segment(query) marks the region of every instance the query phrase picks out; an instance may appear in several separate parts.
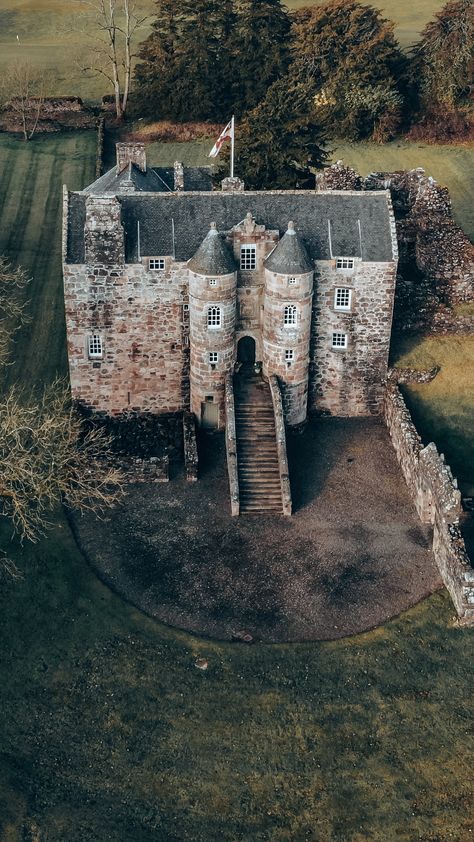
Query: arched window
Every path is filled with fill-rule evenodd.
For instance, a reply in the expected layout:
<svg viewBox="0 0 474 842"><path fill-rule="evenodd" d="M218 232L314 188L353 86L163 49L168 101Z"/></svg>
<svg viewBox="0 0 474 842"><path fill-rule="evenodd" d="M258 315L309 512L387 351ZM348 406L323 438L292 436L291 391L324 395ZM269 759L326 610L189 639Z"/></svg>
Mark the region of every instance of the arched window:
<svg viewBox="0 0 474 842"><path fill-rule="evenodd" d="M222 327L222 312L220 306L213 306L208 308L207 313L207 325L209 329L216 329Z"/></svg>
<svg viewBox="0 0 474 842"><path fill-rule="evenodd" d="M297 323L297 309L296 305L286 305L284 308L284 326L295 326Z"/></svg>

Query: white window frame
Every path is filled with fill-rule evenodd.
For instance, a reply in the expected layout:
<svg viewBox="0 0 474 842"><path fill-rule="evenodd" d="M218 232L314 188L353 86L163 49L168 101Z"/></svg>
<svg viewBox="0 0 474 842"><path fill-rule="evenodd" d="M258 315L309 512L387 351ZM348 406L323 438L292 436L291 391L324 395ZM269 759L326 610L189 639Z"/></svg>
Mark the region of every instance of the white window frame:
<svg viewBox="0 0 474 842"><path fill-rule="evenodd" d="M343 350L347 349L348 345L348 337L347 333L337 331L332 333L332 338L331 343L333 350Z"/></svg>
<svg viewBox="0 0 474 842"><path fill-rule="evenodd" d="M345 287L337 287L334 292L334 309L339 311L343 311L347 312L351 310L352 306L352 289ZM344 303L345 300L348 303Z"/></svg>
<svg viewBox="0 0 474 842"><path fill-rule="evenodd" d="M103 359L103 343L101 335L97 334L89 335L87 344L88 354L89 359L95 360L99 360Z"/></svg>
<svg viewBox="0 0 474 842"><path fill-rule="evenodd" d="M222 328L223 324L223 317L222 308L216 305L212 305L207 308L206 321L207 319L207 328L210 330L218 330Z"/></svg>
<svg viewBox="0 0 474 842"><path fill-rule="evenodd" d="M291 365L292 361L294 363L295 355L294 349L285 349L284 353L285 357L285 361L287 365Z"/></svg>
<svg viewBox="0 0 474 842"><path fill-rule="evenodd" d="M252 271L256 269L257 263L256 244L241 244L240 249L240 269L243 271Z"/></svg>
<svg viewBox="0 0 474 842"><path fill-rule="evenodd" d="M346 256L340 256L336 258L336 270L339 272L353 272L355 265L355 258Z"/></svg>
<svg viewBox="0 0 474 842"><path fill-rule="evenodd" d="M288 304L284 306L283 315L283 324L285 328L289 328L291 329L297 327L298 317L298 313L297 306L293 304Z"/></svg>
<svg viewBox="0 0 474 842"><path fill-rule="evenodd" d="M149 271L165 271L165 258L149 258L148 265Z"/></svg>
<svg viewBox="0 0 474 842"><path fill-rule="evenodd" d="M289 277L288 280L288 284L289 286L293 286L297 284L297 278L295 277Z"/></svg>
<svg viewBox="0 0 474 842"><path fill-rule="evenodd" d="M211 279L209 279L208 283L210 284L208 285L214 287L217 286L217 279L213 278Z"/></svg>
<svg viewBox="0 0 474 842"><path fill-rule="evenodd" d="M219 362L219 353L215 351L210 351L208 354L208 361L211 366L213 365L217 365Z"/></svg>

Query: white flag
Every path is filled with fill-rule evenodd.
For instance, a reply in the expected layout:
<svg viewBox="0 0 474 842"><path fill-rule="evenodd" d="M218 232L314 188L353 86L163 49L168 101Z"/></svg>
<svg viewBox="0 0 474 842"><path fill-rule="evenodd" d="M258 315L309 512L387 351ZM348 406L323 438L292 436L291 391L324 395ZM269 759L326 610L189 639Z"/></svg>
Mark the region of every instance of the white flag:
<svg viewBox="0 0 474 842"><path fill-rule="evenodd" d="M226 126L221 133L219 137L213 147L208 157L217 157L223 144L226 140L230 140L233 142L234 137L233 120L231 120Z"/></svg>

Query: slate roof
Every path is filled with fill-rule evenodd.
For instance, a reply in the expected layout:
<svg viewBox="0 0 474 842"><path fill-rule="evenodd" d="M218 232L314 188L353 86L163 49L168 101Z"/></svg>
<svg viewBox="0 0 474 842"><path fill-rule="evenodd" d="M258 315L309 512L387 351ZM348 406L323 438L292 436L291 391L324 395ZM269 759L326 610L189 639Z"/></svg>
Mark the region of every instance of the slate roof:
<svg viewBox="0 0 474 842"><path fill-rule="evenodd" d="M303 274L314 269L314 262L310 259L307 251L300 237L294 228L294 224L291 220L288 224L288 229L275 247L265 261L265 267L269 270L280 274L291 275Z"/></svg>
<svg viewBox="0 0 474 842"><path fill-rule="evenodd" d="M163 167L147 168L146 172L142 172L139 167L132 163L117 175L115 166L83 191L88 194L99 195L115 195L122 192L138 192L167 193L174 190L174 167ZM210 191L212 188L211 167L184 167L184 191Z"/></svg>
<svg viewBox="0 0 474 842"><path fill-rule="evenodd" d="M388 262L393 260L391 229L392 218L388 191L327 191L269 191L228 193L215 191L211 192L170 192L123 194L117 197L122 206L122 221L125 232L125 249L127 262L136 262L138 257L137 226L140 221L140 250L142 256L157 256L174 255L178 261L188 261L197 252L213 220L221 233L229 231L243 220L250 210L256 222L283 234L287 229L289 220L294 220L295 228L305 245L311 260L326 259L337 256L358 256L369 262ZM70 194L68 229L68 263L84 263L84 247L83 238L85 193Z"/></svg>
<svg viewBox="0 0 474 842"><path fill-rule="evenodd" d="M211 223L211 228L195 254L188 263L188 268L193 272L205 275L225 275L234 272L237 268L236 262L232 253L222 236L216 229L215 223Z"/></svg>

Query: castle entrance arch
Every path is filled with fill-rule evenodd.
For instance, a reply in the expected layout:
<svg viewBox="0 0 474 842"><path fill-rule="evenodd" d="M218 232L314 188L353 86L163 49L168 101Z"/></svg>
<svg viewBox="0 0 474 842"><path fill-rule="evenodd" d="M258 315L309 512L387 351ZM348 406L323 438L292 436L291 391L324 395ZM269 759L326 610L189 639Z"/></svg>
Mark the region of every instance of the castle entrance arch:
<svg viewBox="0 0 474 842"><path fill-rule="evenodd" d="M256 360L256 344L255 340L252 336L246 335L239 339L237 347L237 361L241 363L247 363L254 364Z"/></svg>

